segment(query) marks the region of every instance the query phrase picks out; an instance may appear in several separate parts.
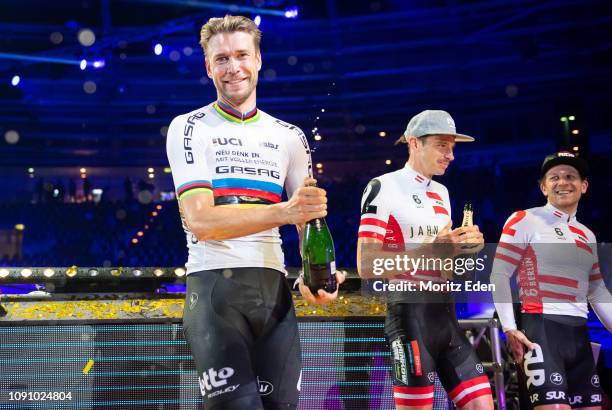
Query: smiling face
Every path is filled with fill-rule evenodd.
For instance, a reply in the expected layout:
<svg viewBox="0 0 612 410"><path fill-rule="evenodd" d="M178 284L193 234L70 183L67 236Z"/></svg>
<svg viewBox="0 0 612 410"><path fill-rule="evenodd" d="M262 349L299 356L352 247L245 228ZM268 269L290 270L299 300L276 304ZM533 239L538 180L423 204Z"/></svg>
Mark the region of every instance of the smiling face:
<svg viewBox="0 0 612 410"><path fill-rule="evenodd" d="M574 167L567 165L558 165L549 169L539 184L542 192L547 198L549 203L558 209L563 211L571 215L575 213L582 194L586 193L588 187L588 183L586 179L582 179L578 171Z"/></svg>
<svg viewBox="0 0 612 410"><path fill-rule="evenodd" d="M455 137L450 135L431 135L419 138L413 137L409 137L408 142L410 145L410 153L409 164L418 172L430 178L434 175L443 175L450 164L454 159L453 151L455 146Z"/></svg>
<svg viewBox="0 0 612 410"><path fill-rule="evenodd" d="M218 94L218 98L228 103L241 111L245 111L254 107L256 100L256 89L259 71L262 65L260 52L256 49L253 36L247 32L237 31L229 33L218 33L211 37L207 47L205 63L208 77L212 79Z"/></svg>

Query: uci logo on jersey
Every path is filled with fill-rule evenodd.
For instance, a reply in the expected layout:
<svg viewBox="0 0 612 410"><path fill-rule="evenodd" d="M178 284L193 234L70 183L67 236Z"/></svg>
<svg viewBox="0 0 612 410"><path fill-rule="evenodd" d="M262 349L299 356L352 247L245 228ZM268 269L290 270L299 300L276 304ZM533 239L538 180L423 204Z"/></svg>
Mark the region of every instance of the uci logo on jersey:
<svg viewBox="0 0 612 410"><path fill-rule="evenodd" d="M225 145L243 146L242 145L242 141L238 138L224 138L218 137L220 138L213 138L212 142L214 146Z"/></svg>

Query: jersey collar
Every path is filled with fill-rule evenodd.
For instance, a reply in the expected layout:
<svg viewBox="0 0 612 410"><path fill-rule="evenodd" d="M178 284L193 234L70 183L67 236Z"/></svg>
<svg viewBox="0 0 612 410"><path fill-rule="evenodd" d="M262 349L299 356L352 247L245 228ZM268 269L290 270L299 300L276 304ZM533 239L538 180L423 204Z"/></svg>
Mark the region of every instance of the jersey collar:
<svg viewBox="0 0 612 410"><path fill-rule="evenodd" d="M548 202L545 206L545 208L549 213L551 215L556 219L563 221L569 222L576 219L576 215L570 215L558 209Z"/></svg>
<svg viewBox="0 0 612 410"><path fill-rule="evenodd" d="M245 113L242 113L225 103L221 101L217 100L213 105L213 107L218 114L225 119L232 122L239 123L251 123L257 121L260 117L260 113L256 106L251 110Z"/></svg>
<svg viewBox="0 0 612 410"><path fill-rule="evenodd" d="M431 180L421 174L417 172L406 162L404 169L409 179L409 181L413 182L419 186L424 187L430 186Z"/></svg>

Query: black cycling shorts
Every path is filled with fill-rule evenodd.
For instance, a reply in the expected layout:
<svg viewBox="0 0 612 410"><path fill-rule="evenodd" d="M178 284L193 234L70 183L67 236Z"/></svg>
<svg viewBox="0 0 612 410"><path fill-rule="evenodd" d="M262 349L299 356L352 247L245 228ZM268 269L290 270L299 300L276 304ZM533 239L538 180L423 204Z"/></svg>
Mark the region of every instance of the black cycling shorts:
<svg viewBox="0 0 612 410"><path fill-rule="evenodd" d="M405 303L389 303L385 325L385 334L391 348L394 398L396 405L412 406L429 405L433 404L434 384L436 373L449 396L457 406L461 407L478 397L491 394L490 384L482 366L472 346L458 325L453 303L429 303L425 304Z"/></svg>
<svg viewBox="0 0 612 410"><path fill-rule="evenodd" d="M293 409L297 407L301 376L301 361L298 328L290 290L284 275L277 270L261 268L234 268L195 272L188 275L183 323L185 336L189 344L195 363L205 410L228 410Z"/></svg>
<svg viewBox="0 0 612 410"><path fill-rule="evenodd" d="M541 314L521 314L521 325L525 334L530 341L539 344L536 348L530 351L525 355L523 366L526 382L522 387L527 389L527 396L533 406L549 404L569 404L574 408L596 406L601 406L603 397L590 343L586 319L574 316Z"/></svg>

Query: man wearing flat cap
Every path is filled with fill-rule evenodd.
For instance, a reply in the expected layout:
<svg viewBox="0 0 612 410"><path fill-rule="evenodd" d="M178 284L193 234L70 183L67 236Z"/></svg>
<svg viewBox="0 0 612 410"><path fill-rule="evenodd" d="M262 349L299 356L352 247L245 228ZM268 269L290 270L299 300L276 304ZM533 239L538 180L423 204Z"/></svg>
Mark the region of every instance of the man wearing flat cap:
<svg viewBox="0 0 612 410"><path fill-rule="evenodd" d="M445 257L474 252L474 248L465 249L466 244L482 247L485 239L477 226L452 228L450 200L447 188L431 178L443 175L454 158L453 150L456 142L472 142L474 138L457 132L453 118L443 110L425 110L411 119L404 134L396 143L408 144L409 159L402 169L376 177L369 182L362 197L360 226L358 236L357 264L360 277L371 278L375 273L364 255L369 252L392 251L416 255L433 244L445 244ZM490 384L483 368L464 333L458 326L453 296L449 293L422 292L416 301L413 292L394 291L387 294L388 300L385 333L390 346L393 363L393 387L396 409L431 409L434 401L434 384L436 373L450 397L459 409L493 409ZM388 282L430 282L446 284L447 280L442 271L421 269L409 274L400 274Z"/></svg>
<svg viewBox="0 0 612 410"><path fill-rule="evenodd" d="M537 410L601 409L603 396L591 349L587 324L588 302L608 331L612 331L612 297L605 285L599 264L596 238L592 231L576 219L579 201L588 188L587 174L588 168L585 161L571 152L559 152L546 157L541 167L540 188L547 201L545 206L516 211L508 218L499 241L491 276L491 283L495 284L494 301L504 331L516 362L525 375L520 387L526 392L531 406ZM510 280L517 273L521 313L516 317L513 309Z"/></svg>

